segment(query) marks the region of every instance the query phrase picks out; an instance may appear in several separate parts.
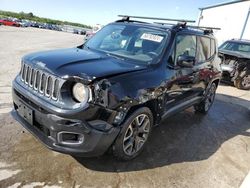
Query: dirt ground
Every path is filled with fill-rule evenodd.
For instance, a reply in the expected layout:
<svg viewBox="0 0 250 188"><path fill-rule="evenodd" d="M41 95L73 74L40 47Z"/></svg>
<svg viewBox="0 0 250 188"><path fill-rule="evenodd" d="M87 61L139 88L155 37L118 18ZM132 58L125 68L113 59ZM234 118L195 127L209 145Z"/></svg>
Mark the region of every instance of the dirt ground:
<svg viewBox="0 0 250 188"><path fill-rule="evenodd" d="M108 187L156 187L217 188L235 188L240 186L250 170L250 111L246 108L250 108L250 91L241 91L229 85L221 84L218 89L215 103L206 117L195 113L191 108L166 120L159 126L154 129L148 145L139 157L132 161L122 162L117 161L109 154L96 158L76 158L51 151L44 146L29 133L22 128L12 117L10 113L12 109L11 88L11 83L20 68L20 60L23 55L36 51L77 46L83 42L83 36L67 33L30 28L19 28L0 26L0 188L11 187Z"/></svg>

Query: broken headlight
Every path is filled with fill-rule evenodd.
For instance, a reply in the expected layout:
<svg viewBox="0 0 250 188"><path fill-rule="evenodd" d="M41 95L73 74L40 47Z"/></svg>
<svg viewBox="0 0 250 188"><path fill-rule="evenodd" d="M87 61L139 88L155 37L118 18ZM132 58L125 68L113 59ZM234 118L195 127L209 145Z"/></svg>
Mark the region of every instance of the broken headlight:
<svg viewBox="0 0 250 188"><path fill-rule="evenodd" d="M89 91L88 87L87 87L81 83L76 83L73 87L72 92L74 99L78 102L83 103L87 103L89 99Z"/></svg>

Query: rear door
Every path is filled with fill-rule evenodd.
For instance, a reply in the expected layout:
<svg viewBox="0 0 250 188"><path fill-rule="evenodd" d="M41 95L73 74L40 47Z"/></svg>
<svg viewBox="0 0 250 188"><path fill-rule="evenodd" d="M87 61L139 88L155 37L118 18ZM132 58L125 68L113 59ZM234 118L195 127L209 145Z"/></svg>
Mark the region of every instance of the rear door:
<svg viewBox="0 0 250 188"><path fill-rule="evenodd" d="M215 40L209 37L203 36L198 36L197 39L197 60L196 67L200 70L199 73L199 80L200 87L193 86L196 87L198 90L199 94L202 94L205 89L207 85L211 80L214 76L214 72L213 71L214 67L213 66L213 62L215 58L216 53L215 48Z"/></svg>

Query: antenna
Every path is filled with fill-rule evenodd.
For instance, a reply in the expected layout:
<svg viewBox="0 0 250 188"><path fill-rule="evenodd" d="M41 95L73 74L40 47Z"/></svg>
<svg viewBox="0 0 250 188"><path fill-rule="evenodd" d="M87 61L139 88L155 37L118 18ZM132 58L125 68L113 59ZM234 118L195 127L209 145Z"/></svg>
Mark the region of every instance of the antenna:
<svg viewBox="0 0 250 188"><path fill-rule="evenodd" d="M118 17L122 17L122 20L125 21L129 21L131 17L132 18L141 19L156 20L169 21L182 22L195 23L195 21L193 20L177 19L166 18L150 17L137 16L123 15L118 15Z"/></svg>

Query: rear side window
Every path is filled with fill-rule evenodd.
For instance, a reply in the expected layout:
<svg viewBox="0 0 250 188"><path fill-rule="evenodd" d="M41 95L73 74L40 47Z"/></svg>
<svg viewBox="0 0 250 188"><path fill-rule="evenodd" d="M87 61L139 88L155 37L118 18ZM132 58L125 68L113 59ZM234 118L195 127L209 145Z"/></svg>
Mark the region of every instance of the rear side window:
<svg viewBox="0 0 250 188"><path fill-rule="evenodd" d="M197 48L199 49L197 49L199 53L197 55L197 60L198 62L202 62L208 60L211 56L210 50L211 50L210 38L204 37L197 37Z"/></svg>
<svg viewBox="0 0 250 188"><path fill-rule="evenodd" d="M206 61L210 59L211 57L215 55L216 51L216 44L214 39L207 37L192 35L187 35L181 34L176 37L175 50L174 49L171 55L170 54L169 63L172 65L176 65L178 57L181 55L185 55L195 57L197 63L201 63Z"/></svg>

